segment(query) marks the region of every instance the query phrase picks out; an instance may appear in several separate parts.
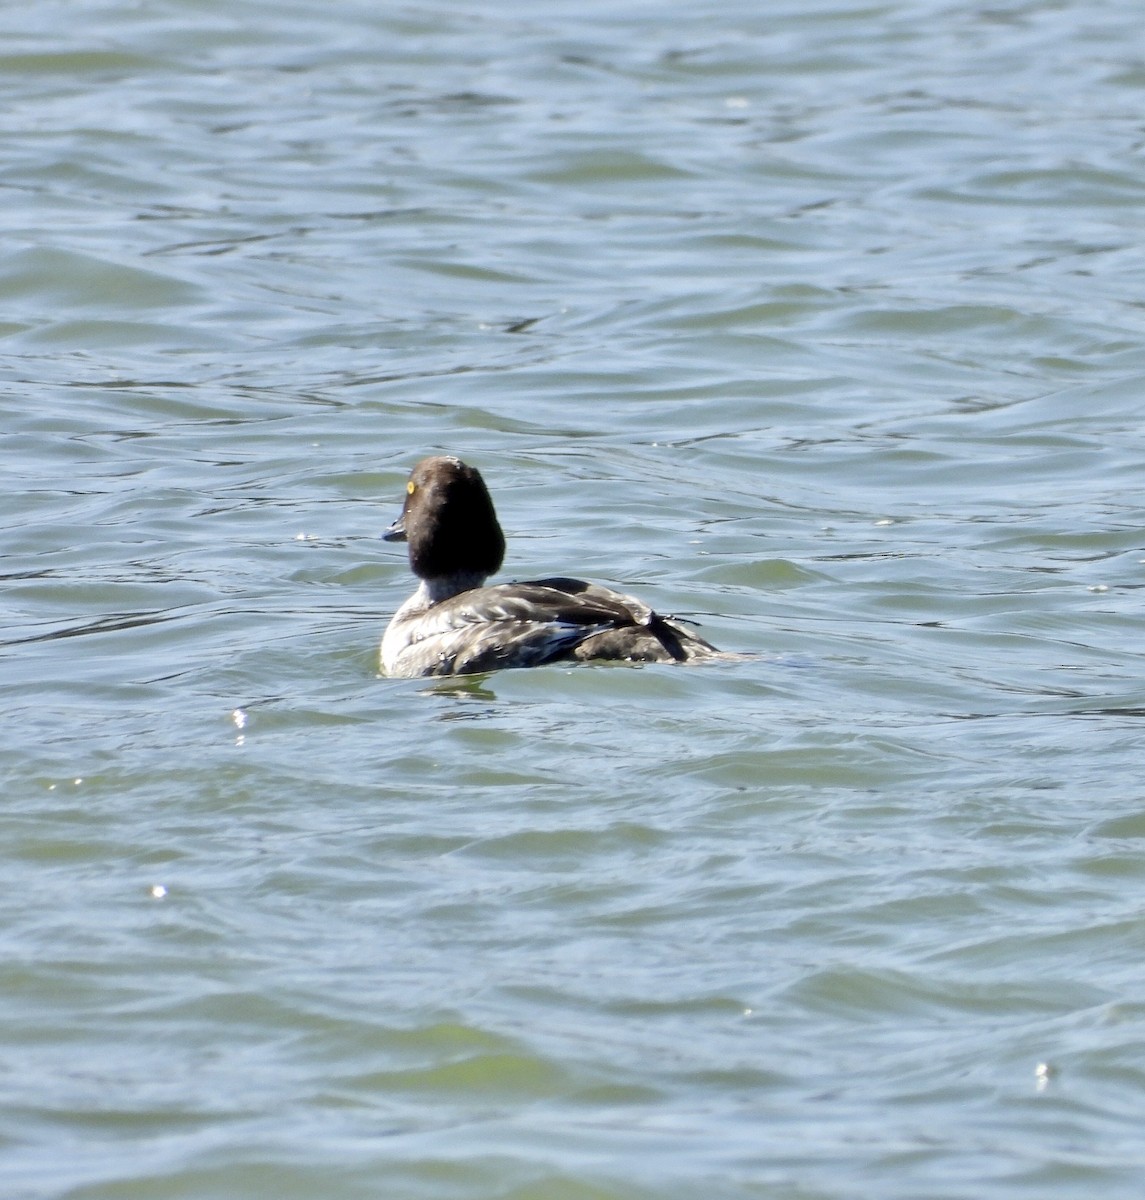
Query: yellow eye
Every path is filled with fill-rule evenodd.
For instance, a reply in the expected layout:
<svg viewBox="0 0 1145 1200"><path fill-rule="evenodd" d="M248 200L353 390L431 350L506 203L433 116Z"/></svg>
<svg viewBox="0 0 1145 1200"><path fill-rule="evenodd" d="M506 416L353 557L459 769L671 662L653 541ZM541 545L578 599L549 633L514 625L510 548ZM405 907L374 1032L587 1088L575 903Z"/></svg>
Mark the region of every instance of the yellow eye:
<svg viewBox="0 0 1145 1200"><path fill-rule="evenodd" d="M406 488L407 494L411 495L415 492L416 488L414 483L412 480L407 482Z"/></svg>

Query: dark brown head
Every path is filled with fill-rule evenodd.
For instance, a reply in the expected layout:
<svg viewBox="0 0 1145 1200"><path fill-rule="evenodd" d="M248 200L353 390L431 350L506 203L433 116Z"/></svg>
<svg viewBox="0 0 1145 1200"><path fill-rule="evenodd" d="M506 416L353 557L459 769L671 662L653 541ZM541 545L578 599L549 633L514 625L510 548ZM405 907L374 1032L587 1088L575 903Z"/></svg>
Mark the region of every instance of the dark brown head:
<svg viewBox="0 0 1145 1200"><path fill-rule="evenodd" d="M401 514L384 536L386 541L408 541L410 566L413 572L422 579L438 579L459 576L476 576L483 579L499 570L504 556L505 542L490 495L479 472L451 455L425 458L413 468L406 486L406 496Z"/></svg>

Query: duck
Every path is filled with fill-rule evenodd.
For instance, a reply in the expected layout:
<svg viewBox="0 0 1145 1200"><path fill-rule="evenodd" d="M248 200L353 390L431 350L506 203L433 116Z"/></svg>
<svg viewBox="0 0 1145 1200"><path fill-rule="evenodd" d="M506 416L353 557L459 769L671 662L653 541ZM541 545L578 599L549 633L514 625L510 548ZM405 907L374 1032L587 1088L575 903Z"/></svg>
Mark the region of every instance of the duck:
<svg viewBox="0 0 1145 1200"><path fill-rule="evenodd" d="M409 474L401 514L382 536L385 541L407 543L410 569L420 582L415 592L397 609L384 632L380 648L380 668L386 676L400 678L461 675L556 663L603 662L648 663L689 663L736 656L725 655L673 617L661 616L635 597L578 578L560 577L487 585L486 581L501 568L507 544L489 491L479 471L453 455L437 455L421 459Z"/></svg>

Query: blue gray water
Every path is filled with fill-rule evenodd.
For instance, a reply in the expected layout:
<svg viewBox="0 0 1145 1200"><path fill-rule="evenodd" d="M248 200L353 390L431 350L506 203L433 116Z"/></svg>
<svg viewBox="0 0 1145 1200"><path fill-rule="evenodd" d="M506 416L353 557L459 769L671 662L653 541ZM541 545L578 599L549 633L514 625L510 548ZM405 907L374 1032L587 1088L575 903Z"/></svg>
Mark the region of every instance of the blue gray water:
<svg viewBox="0 0 1145 1200"><path fill-rule="evenodd" d="M48 0L3 14L0 280L3 885L0 895L0 1192L17 1200L371 1200L969 1200L1139 1198L1145 1185L1145 644L1141 619L1145 373L1145 33L1134 1L718 3L380 4L364 0ZM510 541L506 578L571 572L627 587L749 659L705 668L558 668L438 682L379 679L375 649L387 617L413 586L399 548L381 543L411 463L435 450L462 454L490 480Z"/></svg>

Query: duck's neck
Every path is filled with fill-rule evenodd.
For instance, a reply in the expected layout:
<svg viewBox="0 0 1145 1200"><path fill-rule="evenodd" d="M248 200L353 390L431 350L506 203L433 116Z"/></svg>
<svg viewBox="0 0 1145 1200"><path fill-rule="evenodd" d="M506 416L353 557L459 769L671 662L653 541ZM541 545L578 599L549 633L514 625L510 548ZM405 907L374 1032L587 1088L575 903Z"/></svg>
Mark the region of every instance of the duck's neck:
<svg viewBox="0 0 1145 1200"><path fill-rule="evenodd" d="M484 584L487 576L479 572L461 572L452 575L422 579L417 595L424 603L426 607L441 602L461 593L480 587Z"/></svg>

